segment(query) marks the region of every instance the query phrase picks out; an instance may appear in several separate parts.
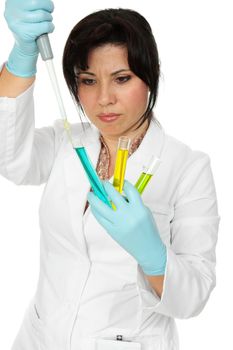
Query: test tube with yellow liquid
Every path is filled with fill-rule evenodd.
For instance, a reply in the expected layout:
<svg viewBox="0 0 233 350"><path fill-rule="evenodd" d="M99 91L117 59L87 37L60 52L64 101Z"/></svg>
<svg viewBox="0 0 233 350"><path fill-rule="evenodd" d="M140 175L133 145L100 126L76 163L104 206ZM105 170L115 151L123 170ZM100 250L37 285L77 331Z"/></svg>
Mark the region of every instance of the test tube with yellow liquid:
<svg viewBox="0 0 233 350"><path fill-rule="evenodd" d="M161 162L162 161L158 158L154 156L153 156L150 161L148 166L144 167L142 172L135 185L134 186L138 191L141 195L142 194L155 172L158 168Z"/></svg>
<svg viewBox="0 0 233 350"><path fill-rule="evenodd" d="M125 136L121 136L118 141L118 146L116 159L114 172L113 185L116 190L120 193L122 193L124 184L124 180L128 156L130 144L130 140L129 138Z"/></svg>

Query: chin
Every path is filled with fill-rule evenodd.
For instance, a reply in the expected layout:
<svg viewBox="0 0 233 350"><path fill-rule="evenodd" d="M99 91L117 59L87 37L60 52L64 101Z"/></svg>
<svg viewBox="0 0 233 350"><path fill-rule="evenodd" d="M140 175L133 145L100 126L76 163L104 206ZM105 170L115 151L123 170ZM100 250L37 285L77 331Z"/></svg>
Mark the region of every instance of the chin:
<svg viewBox="0 0 233 350"><path fill-rule="evenodd" d="M120 136L124 134L124 131L122 131L126 129L115 127L117 126L112 125L110 126L109 124L109 126L98 128L101 134L103 134L111 136L115 136L120 135Z"/></svg>

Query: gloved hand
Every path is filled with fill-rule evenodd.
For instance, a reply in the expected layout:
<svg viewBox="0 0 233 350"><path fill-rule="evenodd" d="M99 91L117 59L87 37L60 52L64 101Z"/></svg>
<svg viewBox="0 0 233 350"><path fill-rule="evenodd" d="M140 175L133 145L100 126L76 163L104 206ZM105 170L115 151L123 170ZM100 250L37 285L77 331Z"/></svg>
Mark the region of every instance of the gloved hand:
<svg viewBox="0 0 233 350"><path fill-rule="evenodd" d="M126 195L128 202L119 194L109 182L104 183L105 190L116 207L116 210L111 209L92 193L88 193L88 200L90 204L92 213L98 221L112 237L116 241L130 254L134 257L142 268L145 274L150 275L164 275L166 266L167 254L166 247L160 237L155 221L151 212L143 203L141 198L138 192L130 182L125 181L123 190Z"/></svg>
<svg viewBox="0 0 233 350"><path fill-rule="evenodd" d="M52 22L52 17L51 13L54 8L53 2L50 0L6 0L5 7L5 11L4 15L8 25L14 36L15 40L15 44L11 52L6 65L7 70L17 76L24 77L30 77L36 75L36 65L39 52L35 41L41 34L53 32L54 26Z"/></svg>

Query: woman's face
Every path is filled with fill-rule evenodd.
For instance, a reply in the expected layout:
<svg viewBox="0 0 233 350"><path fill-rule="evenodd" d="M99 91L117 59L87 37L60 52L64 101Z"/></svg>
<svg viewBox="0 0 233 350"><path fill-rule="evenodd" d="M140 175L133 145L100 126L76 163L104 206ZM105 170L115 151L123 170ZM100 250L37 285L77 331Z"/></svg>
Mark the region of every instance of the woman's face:
<svg viewBox="0 0 233 350"><path fill-rule="evenodd" d="M85 71L79 71L78 78L78 91L79 99L84 109L86 114L90 120L100 131L103 136L118 137L122 135L128 135L132 134L131 130L135 128L135 124L145 112L148 100L148 86L130 70L127 55L127 50L125 47L108 44L94 49L89 53L88 60L88 69Z"/></svg>

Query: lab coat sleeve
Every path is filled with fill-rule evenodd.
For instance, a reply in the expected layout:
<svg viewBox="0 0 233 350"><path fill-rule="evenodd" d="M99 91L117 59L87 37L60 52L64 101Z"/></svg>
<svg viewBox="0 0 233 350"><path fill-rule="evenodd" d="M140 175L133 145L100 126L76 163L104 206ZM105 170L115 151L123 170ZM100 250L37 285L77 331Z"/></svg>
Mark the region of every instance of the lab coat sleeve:
<svg viewBox="0 0 233 350"><path fill-rule="evenodd" d="M160 299L153 290L154 298L157 299L157 305L153 308L157 312L172 317L181 319L188 318L198 315L204 307L216 283L215 276L215 265L216 261L215 252L219 222L216 194L209 156L199 151L200 154L183 175L178 185L175 206L174 218L171 223L171 246L167 248L167 263L165 275L163 292Z"/></svg>
<svg viewBox="0 0 233 350"><path fill-rule="evenodd" d="M54 126L35 129L33 92L34 84L17 98L0 97L0 174L17 185L39 185L47 181L51 171L57 151L62 139L63 131L60 120L55 121Z"/></svg>

